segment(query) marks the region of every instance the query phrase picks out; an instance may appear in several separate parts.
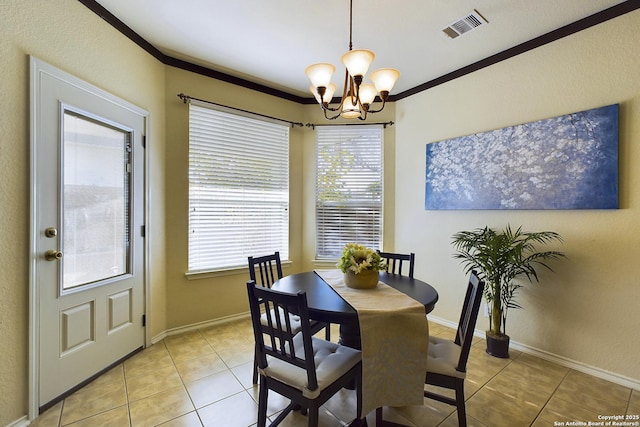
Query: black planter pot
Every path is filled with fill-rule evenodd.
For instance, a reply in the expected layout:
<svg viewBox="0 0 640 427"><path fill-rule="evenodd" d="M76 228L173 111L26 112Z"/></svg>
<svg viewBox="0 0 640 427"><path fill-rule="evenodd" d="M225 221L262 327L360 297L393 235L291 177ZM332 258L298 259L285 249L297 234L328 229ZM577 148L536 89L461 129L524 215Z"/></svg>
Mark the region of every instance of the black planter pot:
<svg viewBox="0 0 640 427"><path fill-rule="evenodd" d="M509 347L510 337L507 335L497 335L493 334L489 331L486 331L486 341L487 347L486 352L492 356L500 358L509 358Z"/></svg>

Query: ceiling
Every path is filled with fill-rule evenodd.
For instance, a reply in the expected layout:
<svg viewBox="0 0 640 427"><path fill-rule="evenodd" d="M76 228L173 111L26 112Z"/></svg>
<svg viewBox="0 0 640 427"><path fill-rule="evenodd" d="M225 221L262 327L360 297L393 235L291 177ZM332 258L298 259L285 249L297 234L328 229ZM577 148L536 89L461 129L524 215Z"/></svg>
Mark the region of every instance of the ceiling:
<svg viewBox="0 0 640 427"><path fill-rule="evenodd" d="M309 81L303 72L311 63L328 62L337 66L333 81L341 91L344 69L339 59L349 48L349 0L96 0L105 8L149 43L166 55L297 96L310 98ZM377 55L369 71L389 67L400 69L401 76L391 94L396 94L413 89L425 83L616 5L625 2L618 0L353 0L353 49L371 49ZM489 22L454 39L447 37L441 30L469 14L475 9Z"/></svg>

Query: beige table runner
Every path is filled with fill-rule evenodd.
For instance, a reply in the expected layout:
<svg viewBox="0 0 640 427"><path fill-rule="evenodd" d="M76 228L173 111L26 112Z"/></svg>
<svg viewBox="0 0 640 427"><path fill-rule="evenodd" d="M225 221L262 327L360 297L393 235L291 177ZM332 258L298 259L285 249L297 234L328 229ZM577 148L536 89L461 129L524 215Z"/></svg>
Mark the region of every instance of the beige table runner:
<svg viewBox="0 0 640 427"><path fill-rule="evenodd" d="M397 406L422 405L427 357L428 335L428 323L423 305L405 294L381 282L373 289L352 289L345 285L342 271L337 270L316 270L317 274L358 312L362 348L363 370L363 415L367 414L378 407L387 406Z"/></svg>

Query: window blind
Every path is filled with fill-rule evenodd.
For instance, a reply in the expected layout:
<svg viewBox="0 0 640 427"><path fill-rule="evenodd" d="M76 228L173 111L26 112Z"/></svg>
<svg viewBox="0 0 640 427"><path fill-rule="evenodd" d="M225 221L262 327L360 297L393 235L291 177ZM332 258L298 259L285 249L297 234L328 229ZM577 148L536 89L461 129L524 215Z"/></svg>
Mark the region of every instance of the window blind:
<svg viewBox="0 0 640 427"><path fill-rule="evenodd" d="M329 126L317 128L316 210L316 259L335 259L339 257L345 244L352 242L376 249L381 249L382 225L383 136L381 126Z"/></svg>
<svg viewBox="0 0 640 427"><path fill-rule="evenodd" d="M189 111L189 231L188 266L189 272L207 271L246 266L248 256L259 256L279 251L282 259L288 259L289 224L289 130L288 126L208 108L191 103Z"/></svg>

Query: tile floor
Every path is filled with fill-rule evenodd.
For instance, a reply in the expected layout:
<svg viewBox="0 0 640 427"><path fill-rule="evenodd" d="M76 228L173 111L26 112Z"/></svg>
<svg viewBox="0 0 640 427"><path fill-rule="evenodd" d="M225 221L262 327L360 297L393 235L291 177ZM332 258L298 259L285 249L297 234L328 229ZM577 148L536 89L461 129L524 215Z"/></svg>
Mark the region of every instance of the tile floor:
<svg viewBox="0 0 640 427"><path fill-rule="evenodd" d="M257 388L252 385L253 340L250 320L243 320L172 336L144 350L105 374L45 412L33 422L31 426L110 426L159 426L170 427L185 426L246 427L256 424ZM476 338L469 358L466 388L468 426L472 427L529 426L535 427L568 425L572 422L598 422L598 415L640 415L640 392L593 377L513 350L510 359L497 359L486 354L484 340ZM426 399L422 407L385 408L385 418L411 426L457 426L457 417L453 407ZM355 416L355 393L343 390L323 407L320 423L322 427L343 426ZM269 415L277 414L288 402L271 392L269 402ZM281 425L285 427L306 426L306 417L294 412ZM452 338L454 330L430 322L430 334ZM367 416L369 426L375 426L374 413ZM336 326L332 331L332 337L339 337Z"/></svg>

